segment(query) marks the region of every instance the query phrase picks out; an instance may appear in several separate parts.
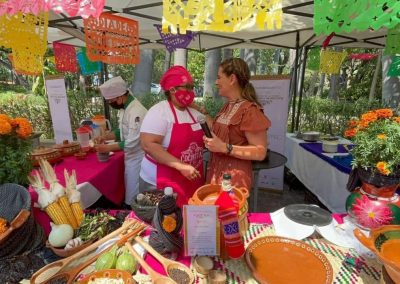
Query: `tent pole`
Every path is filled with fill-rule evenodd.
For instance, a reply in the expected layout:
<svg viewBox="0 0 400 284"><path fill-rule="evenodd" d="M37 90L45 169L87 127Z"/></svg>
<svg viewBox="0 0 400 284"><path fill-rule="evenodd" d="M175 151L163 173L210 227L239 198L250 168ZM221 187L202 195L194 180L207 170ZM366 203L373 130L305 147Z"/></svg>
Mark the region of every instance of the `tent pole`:
<svg viewBox="0 0 400 284"><path fill-rule="evenodd" d="M293 89L294 91L292 99L292 117L291 128L291 132L294 132L295 123L296 107L297 87L297 77L298 67L299 47L299 38L300 36L298 30L296 33L296 50L294 72L292 79L294 79L294 85L293 83L294 88Z"/></svg>
<svg viewBox="0 0 400 284"><path fill-rule="evenodd" d="M107 65L106 63L102 63L103 67L102 65L102 83L106 82L108 79L108 70ZM106 119L110 120L110 111L109 106L106 102L104 98L103 97L104 112Z"/></svg>
<svg viewBox="0 0 400 284"><path fill-rule="evenodd" d="M295 128L297 132L299 129L299 123L301 107L303 94L303 89L305 73L306 62L307 60L308 47L307 46L303 48L303 52L304 52L302 64L301 75L300 85L299 92L299 100L297 112L296 121L296 126Z"/></svg>

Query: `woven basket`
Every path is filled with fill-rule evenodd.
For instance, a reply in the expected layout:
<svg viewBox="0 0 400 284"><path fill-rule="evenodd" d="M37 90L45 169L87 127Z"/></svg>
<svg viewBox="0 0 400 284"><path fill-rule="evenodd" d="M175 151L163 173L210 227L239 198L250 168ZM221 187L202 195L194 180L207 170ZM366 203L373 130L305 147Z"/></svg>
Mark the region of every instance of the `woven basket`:
<svg viewBox="0 0 400 284"><path fill-rule="evenodd" d="M132 209L139 218L144 221L148 223L151 223L156 210L156 206L143 206L138 204L137 201L137 195L135 195L132 201L131 205ZM153 191L145 191L141 193L155 192Z"/></svg>

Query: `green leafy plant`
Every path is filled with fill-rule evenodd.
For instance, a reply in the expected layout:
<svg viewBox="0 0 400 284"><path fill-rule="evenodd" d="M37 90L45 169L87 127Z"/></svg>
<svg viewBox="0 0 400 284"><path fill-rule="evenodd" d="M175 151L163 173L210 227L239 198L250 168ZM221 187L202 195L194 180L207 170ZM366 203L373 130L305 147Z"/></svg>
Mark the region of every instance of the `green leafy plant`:
<svg viewBox="0 0 400 284"><path fill-rule="evenodd" d="M361 115L360 119L354 119L349 121L349 128L344 132L345 137L352 139L355 145L351 152L353 159L352 163L353 168L362 167L384 175L396 175L400 174L400 117L393 115L392 109L378 109L369 111Z"/></svg>
<svg viewBox="0 0 400 284"><path fill-rule="evenodd" d="M29 155L32 149L32 141L30 137L32 133L32 127L30 123L27 119L19 117L13 119L5 114L0 114L0 184L7 183L14 183L26 186L28 185L28 175L32 169L32 162Z"/></svg>

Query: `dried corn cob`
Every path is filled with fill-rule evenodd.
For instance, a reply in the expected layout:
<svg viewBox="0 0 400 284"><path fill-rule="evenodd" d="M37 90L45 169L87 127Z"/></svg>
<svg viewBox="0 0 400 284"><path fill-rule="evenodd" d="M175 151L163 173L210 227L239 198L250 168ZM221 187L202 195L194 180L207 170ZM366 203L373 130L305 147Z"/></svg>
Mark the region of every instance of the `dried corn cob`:
<svg viewBox="0 0 400 284"><path fill-rule="evenodd" d="M45 208L45 211L56 225L65 224L69 224L68 220L66 216L60 206L57 202L53 202Z"/></svg>
<svg viewBox="0 0 400 284"><path fill-rule="evenodd" d="M76 173L74 169L71 174L70 176L67 171L68 170L64 170L64 174L66 186L66 190L69 201L71 205L72 211L79 227L81 223L84 218L84 215L82 207L80 203L81 197L81 193L76 189L77 185Z"/></svg>
<svg viewBox="0 0 400 284"><path fill-rule="evenodd" d="M71 204L71 208L78 225L78 227L79 227L84 218L84 214L82 208L80 204L80 202L76 202Z"/></svg>
<svg viewBox="0 0 400 284"><path fill-rule="evenodd" d="M57 201L65 215L66 215L68 221L68 225L69 223L73 229L77 229L79 227L78 224L77 220L74 215L73 211L66 195L59 197L58 201Z"/></svg>

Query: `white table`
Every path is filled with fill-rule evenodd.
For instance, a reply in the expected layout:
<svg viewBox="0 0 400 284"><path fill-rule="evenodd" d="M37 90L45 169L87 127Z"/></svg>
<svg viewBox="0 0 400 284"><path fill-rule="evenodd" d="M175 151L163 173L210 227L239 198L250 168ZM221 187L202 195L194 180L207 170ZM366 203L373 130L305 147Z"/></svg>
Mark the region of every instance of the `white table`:
<svg viewBox="0 0 400 284"><path fill-rule="evenodd" d="M349 175L340 171L336 168L324 160L300 146L299 143L304 143L303 140L295 138L293 133L287 133L285 143L285 155L287 159L286 167L314 194L315 194L322 203L333 213L342 213L346 212L345 207L346 198L348 197L349 193L346 188ZM338 142L341 144L351 144L350 140L342 139Z"/></svg>

